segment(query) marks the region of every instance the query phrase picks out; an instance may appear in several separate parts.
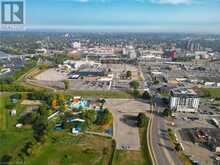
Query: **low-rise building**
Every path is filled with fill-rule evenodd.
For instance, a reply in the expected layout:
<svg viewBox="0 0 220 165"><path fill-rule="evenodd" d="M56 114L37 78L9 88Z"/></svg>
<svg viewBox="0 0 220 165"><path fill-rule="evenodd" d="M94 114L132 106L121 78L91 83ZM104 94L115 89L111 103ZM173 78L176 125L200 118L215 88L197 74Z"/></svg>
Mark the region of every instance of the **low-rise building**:
<svg viewBox="0 0 220 165"><path fill-rule="evenodd" d="M181 88L175 88L171 90L170 95L170 109L177 112L189 112L193 113L198 111L199 103L200 100L198 95L191 89Z"/></svg>

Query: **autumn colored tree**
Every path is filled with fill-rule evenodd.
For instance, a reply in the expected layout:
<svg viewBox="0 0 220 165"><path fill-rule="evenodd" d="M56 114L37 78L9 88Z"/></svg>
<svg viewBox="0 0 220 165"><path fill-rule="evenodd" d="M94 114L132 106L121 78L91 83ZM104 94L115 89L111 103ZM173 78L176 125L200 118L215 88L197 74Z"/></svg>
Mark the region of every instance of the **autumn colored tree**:
<svg viewBox="0 0 220 165"><path fill-rule="evenodd" d="M57 105L57 100L55 99L53 99L51 105L52 109L56 109Z"/></svg>

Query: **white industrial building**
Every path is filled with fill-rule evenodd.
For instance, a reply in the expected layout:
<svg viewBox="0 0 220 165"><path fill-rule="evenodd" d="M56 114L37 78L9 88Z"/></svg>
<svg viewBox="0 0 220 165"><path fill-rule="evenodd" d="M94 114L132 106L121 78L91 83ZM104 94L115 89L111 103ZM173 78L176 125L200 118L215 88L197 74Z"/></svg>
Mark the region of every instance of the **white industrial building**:
<svg viewBox="0 0 220 165"><path fill-rule="evenodd" d="M100 67L101 65L101 63L93 62L95 61L90 61L86 59L87 60L80 60L76 61L72 60L68 60L64 61L64 65L68 65L75 69L78 69L83 66L88 66L86 67L91 66L96 66Z"/></svg>
<svg viewBox="0 0 220 165"><path fill-rule="evenodd" d="M198 96L192 89L180 88L174 88L176 89L172 89L170 93L170 109L176 112L187 112L194 113L198 111L199 106L199 102L200 100Z"/></svg>

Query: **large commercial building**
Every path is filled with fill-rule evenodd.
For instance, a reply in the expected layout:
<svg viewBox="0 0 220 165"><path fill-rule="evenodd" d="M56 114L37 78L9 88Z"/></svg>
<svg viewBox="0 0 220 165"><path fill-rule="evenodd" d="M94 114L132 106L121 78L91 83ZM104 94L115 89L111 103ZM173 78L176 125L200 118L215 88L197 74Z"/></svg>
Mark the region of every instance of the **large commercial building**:
<svg viewBox="0 0 220 165"><path fill-rule="evenodd" d="M176 112L189 112L193 113L198 111L199 106L199 102L200 100L198 96L192 89L180 88L174 88L176 89L172 89L170 93L170 109Z"/></svg>

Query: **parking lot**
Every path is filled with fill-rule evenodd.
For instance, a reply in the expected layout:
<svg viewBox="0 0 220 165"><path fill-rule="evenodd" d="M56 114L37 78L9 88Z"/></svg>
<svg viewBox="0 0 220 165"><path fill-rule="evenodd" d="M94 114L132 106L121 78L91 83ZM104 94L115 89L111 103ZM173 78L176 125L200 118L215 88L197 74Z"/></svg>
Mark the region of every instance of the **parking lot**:
<svg viewBox="0 0 220 165"><path fill-rule="evenodd" d="M43 81L63 81L63 80L68 78L67 73L62 73L57 71L53 68L51 69L49 69L41 73L35 77L36 80Z"/></svg>
<svg viewBox="0 0 220 165"><path fill-rule="evenodd" d="M106 67L107 70L110 69L112 74L113 74L113 78L112 82L100 80L100 78L104 78L99 76L98 77L90 76L84 76L77 79L69 79L70 85L69 83L69 88L73 90L110 90L108 89L115 90L126 90L130 89L129 83L133 80L137 80L138 81L140 85L140 89L144 89L144 81L142 81L140 77L140 73L138 67L132 65L122 64L104 64L103 67ZM38 75L36 75L32 81L34 83L39 83L39 84L59 89L63 89L64 85L62 81L69 78L68 72L60 71L54 68L52 68L43 72ZM132 78L130 79L123 79L122 80L121 75L126 74L127 70L132 72Z"/></svg>
<svg viewBox="0 0 220 165"><path fill-rule="evenodd" d="M144 89L144 81L142 79L140 71L138 67L133 65L123 64L105 64L105 65L106 68L110 68L114 76L112 83L111 89L116 90L128 90L130 88L129 83L134 80L139 82L140 86L139 88L142 89ZM133 76L129 79L122 79L123 75L125 75L127 71L131 71L132 75Z"/></svg>
<svg viewBox="0 0 220 165"><path fill-rule="evenodd" d="M128 99L108 99L106 103L106 107L112 112L113 116L113 137L116 141L116 148L124 150L124 149L129 150L140 150L140 142L138 129L137 124L137 117L138 113L142 112L145 113L149 110L150 110L150 105L145 102L141 101L134 100Z"/></svg>
<svg viewBox="0 0 220 165"><path fill-rule="evenodd" d="M177 113L174 122L175 122L175 126L173 128L174 131L177 136L177 138L182 144L184 148L184 152L193 160L199 161L201 165L204 165L213 164L214 160L215 154L208 149L203 146L199 145L200 144L195 144L191 141L186 139L185 137L189 136L187 135L185 135L182 130L182 129L201 128L215 128L215 126L208 122L213 116L213 115L206 114L200 113L195 114L185 113Z"/></svg>

